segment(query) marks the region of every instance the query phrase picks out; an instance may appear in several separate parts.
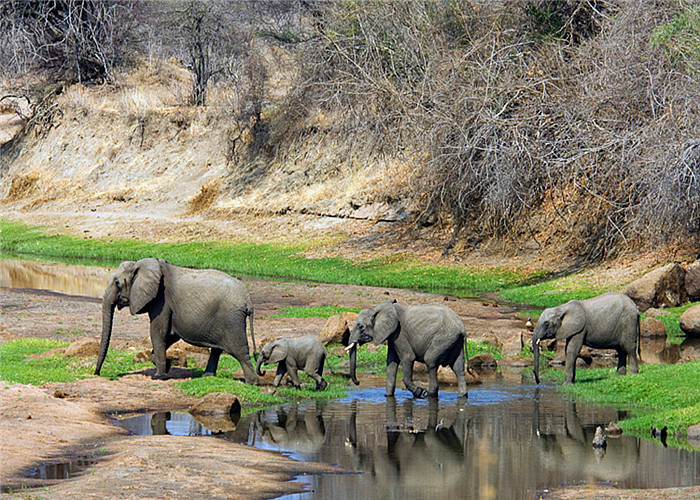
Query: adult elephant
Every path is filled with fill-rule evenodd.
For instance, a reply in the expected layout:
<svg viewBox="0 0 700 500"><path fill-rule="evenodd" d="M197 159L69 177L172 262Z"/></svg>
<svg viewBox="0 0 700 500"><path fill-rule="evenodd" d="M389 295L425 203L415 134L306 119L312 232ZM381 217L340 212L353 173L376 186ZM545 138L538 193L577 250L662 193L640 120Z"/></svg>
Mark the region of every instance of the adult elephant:
<svg viewBox="0 0 700 500"><path fill-rule="evenodd" d="M115 306L121 309L128 306L132 315L148 313L150 321L150 336L153 348L153 360L156 367L155 378L167 378L166 349L180 339L197 346L212 348L204 375L209 376L215 375L221 353L226 351L240 362L247 383L254 384L258 381L250 359L246 330L246 320L248 316L253 349L255 355L255 345L253 323L253 305L247 288L237 279L217 270L193 270L172 265L166 261L147 257L137 262L129 261L122 262L105 290L103 298L103 318L101 343L95 374L99 375L106 356L112 331L112 324Z"/></svg>
<svg viewBox="0 0 700 500"><path fill-rule="evenodd" d="M467 387L465 375L465 356L468 360L465 327L460 317L448 307L438 304L403 306L393 300L379 305L374 308L361 310L349 337L350 372L353 383L359 385L356 375L357 346L372 341L377 345L388 341L386 388L386 397L394 396L398 365L401 364L404 385L416 397L436 397L438 393L437 370L439 366L450 366L457 376L459 397L467 397ZM429 378L428 389L416 386L413 381L413 365L417 361L425 363Z"/></svg>
<svg viewBox="0 0 700 500"><path fill-rule="evenodd" d="M625 375L628 357L631 373L638 373L638 360L640 327L638 310L634 302L624 294L611 292L586 300L573 300L562 305L546 309L542 312L533 332L534 373L536 382L540 384L539 373L539 343L544 339L566 340L565 354L566 352L564 383L574 383L576 359L583 345L593 348L614 349L618 352L617 375Z"/></svg>

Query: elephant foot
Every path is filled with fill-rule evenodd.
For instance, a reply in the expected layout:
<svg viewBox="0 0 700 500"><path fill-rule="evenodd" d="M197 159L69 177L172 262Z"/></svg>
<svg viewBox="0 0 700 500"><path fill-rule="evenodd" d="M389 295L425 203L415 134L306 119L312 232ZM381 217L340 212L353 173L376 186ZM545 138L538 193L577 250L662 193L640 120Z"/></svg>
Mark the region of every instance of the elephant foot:
<svg viewBox="0 0 700 500"><path fill-rule="evenodd" d="M424 398L428 396L428 392L426 389L419 387L414 388L416 389L411 390L411 391L415 398Z"/></svg>
<svg viewBox="0 0 700 500"><path fill-rule="evenodd" d="M168 378L167 374L159 373L157 373L150 377L154 380L164 380L168 379Z"/></svg>
<svg viewBox="0 0 700 500"><path fill-rule="evenodd" d="M460 393L458 394L458 398L463 399L461 398L467 399L468 397L468 393L466 392L462 393Z"/></svg>
<svg viewBox="0 0 700 500"><path fill-rule="evenodd" d="M301 390L301 386L300 384L298 385L294 385L294 388L297 390Z"/></svg>
<svg viewBox="0 0 700 500"><path fill-rule="evenodd" d="M321 380L321 384L317 384L316 390L320 392L321 391L325 390L328 385L328 384L325 380Z"/></svg>
<svg viewBox="0 0 700 500"><path fill-rule="evenodd" d="M215 376L215 372L207 372L205 371L202 375L202 377L211 377Z"/></svg>

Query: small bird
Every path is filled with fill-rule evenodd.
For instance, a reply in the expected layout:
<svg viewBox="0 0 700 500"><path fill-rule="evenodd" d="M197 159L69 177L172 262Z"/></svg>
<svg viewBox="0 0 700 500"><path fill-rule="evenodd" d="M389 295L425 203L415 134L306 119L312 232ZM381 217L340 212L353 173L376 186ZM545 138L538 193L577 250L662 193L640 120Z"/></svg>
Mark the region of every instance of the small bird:
<svg viewBox="0 0 700 500"><path fill-rule="evenodd" d="M534 325L532 322L531 318L528 317L527 321L525 325L527 329L531 331L534 330Z"/></svg>
<svg viewBox="0 0 700 500"><path fill-rule="evenodd" d="M594 448L606 448L607 444L605 435L602 427L598 426L596 429L592 444Z"/></svg>

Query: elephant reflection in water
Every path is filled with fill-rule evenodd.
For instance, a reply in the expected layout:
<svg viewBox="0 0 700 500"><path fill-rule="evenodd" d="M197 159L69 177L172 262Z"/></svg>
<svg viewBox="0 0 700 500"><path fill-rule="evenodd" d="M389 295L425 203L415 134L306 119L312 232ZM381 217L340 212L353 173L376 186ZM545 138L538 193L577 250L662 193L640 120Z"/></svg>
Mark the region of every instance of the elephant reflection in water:
<svg viewBox="0 0 700 500"><path fill-rule="evenodd" d="M268 422L259 414L259 423L263 440L284 450L291 450L304 453L317 452L323 445L326 438L326 431L323 419L321 402L313 402L300 409L299 403L293 404L285 411L283 407L277 407L277 423Z"/></svg>
<svg viewBox="0 0 700 500"><path fill-rule="evenodd" d="M386 397L386 448L382 447L379 438L373 447L372 439L367 439L367 431L371 433L372 425L362 426L363 435L358 443L357 418L357 403L353 402L351 418L348 422L346 448L353 457L354 470L370 470L373 476L382 477L383 491L393 491L398 498L404 491L409 495L414 492L430 490L432 485L442 496L458 498L464 496L467 435L472 424L466 417L461 405L444 408L440 413L438 398L429 398L428 405L418 404L411 398L398 406L395 397Z"/></svg>
<svg viewBox="0 0 700 500"><path fill-rule="evenodd" d="M539 466L553 473L560 479L565 479L567 471L579 471L579 475L583 475L610 482L621 481L631 476L638 470L641 456L639 440L630 438L608 439L606 449L597 449L592 446L596 425L604 424L617 419L617 411L604 417L605 422L595 422L585 427L581 424L575 403L571 401L566 402L563 426L550 425L544 431L540 426L539 396L537 392L534 399L533 426L534 442L540 458Z"/></svg>

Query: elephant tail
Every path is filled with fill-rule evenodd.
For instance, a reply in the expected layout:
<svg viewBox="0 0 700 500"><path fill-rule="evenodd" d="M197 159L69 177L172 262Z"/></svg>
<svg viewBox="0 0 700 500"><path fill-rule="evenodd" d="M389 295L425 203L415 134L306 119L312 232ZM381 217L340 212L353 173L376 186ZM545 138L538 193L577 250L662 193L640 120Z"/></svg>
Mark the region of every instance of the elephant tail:
<svg viewBox="0 0 700 500"><path fill-rule="evenodd" d="M464 357L466 361L466 367L467 371L470 375L475 376L475 374L472 369L470 365L469 355L468 353L467 338L465 333L464 338L463 345Z"/></svg>
<svg viewBox="0 0 700 500"><path fill-rule="evenodd" d="M249 327L252 342L253 350L253 356L254 360L257 360L258 353L257 352L255 340L254 335L254 309L252 304L248 305L246 313L248 317Z"/></svg>

